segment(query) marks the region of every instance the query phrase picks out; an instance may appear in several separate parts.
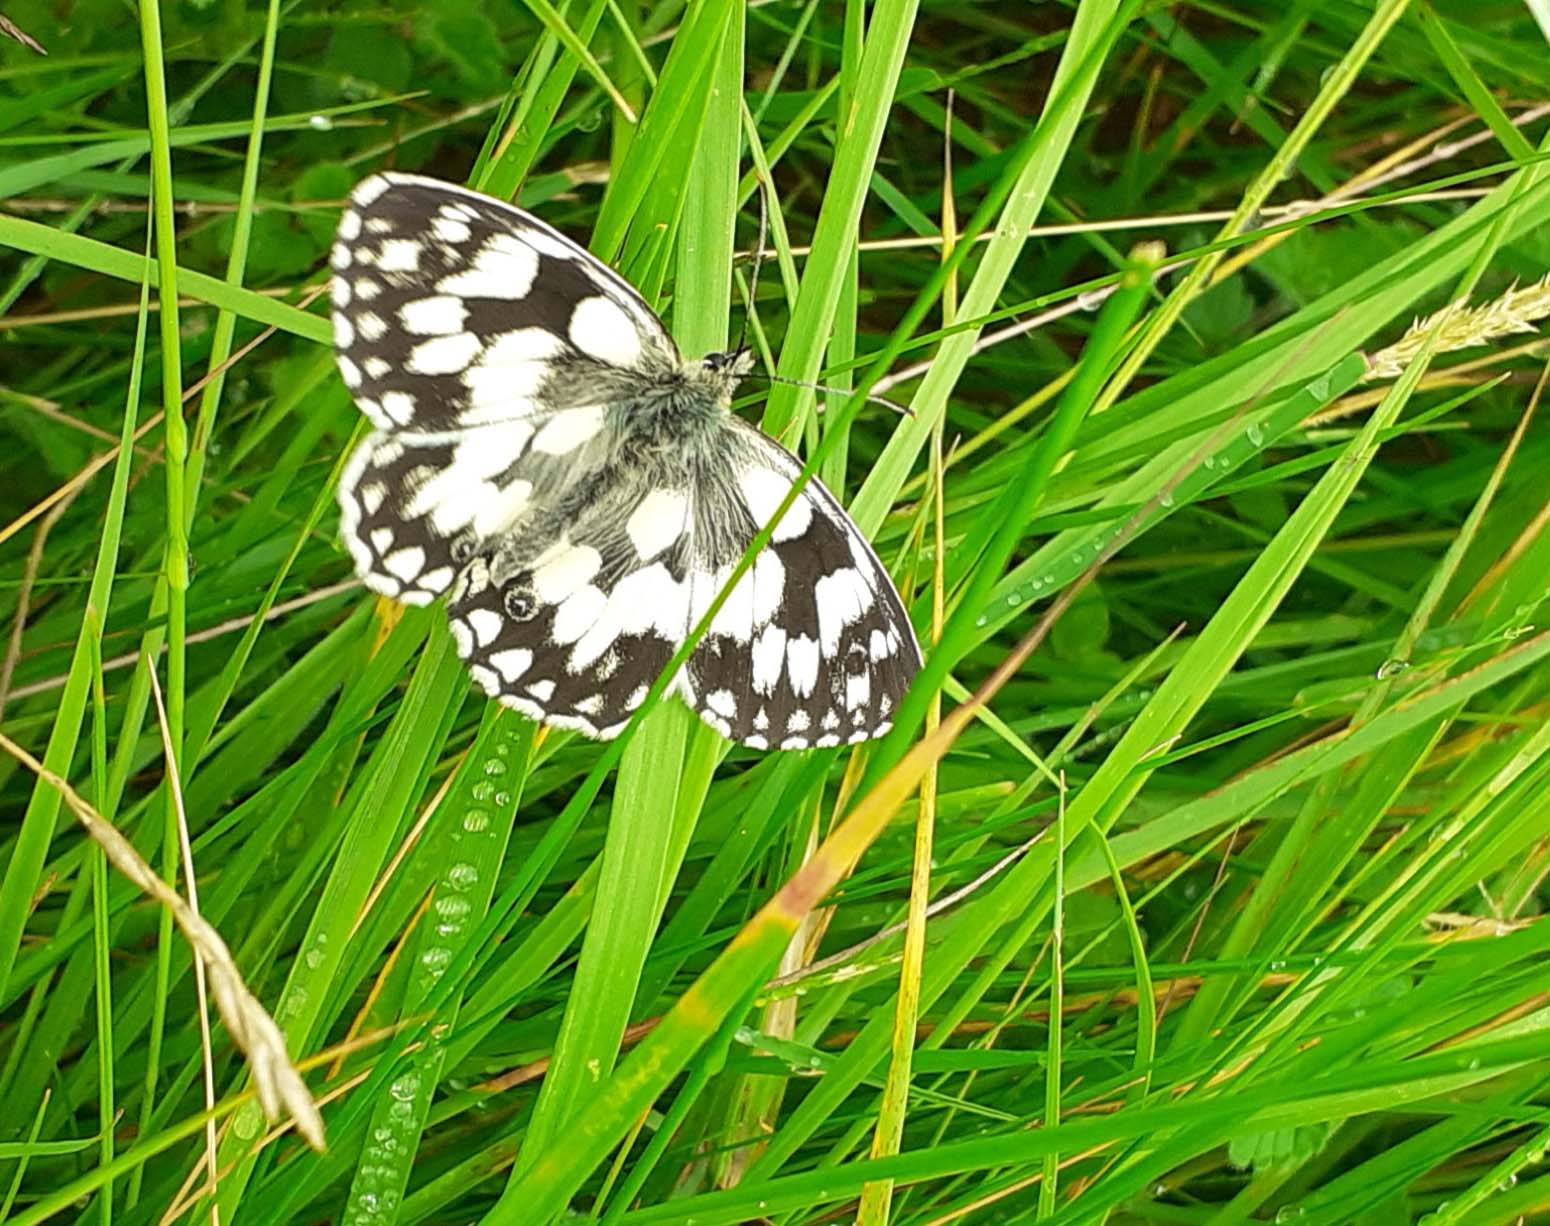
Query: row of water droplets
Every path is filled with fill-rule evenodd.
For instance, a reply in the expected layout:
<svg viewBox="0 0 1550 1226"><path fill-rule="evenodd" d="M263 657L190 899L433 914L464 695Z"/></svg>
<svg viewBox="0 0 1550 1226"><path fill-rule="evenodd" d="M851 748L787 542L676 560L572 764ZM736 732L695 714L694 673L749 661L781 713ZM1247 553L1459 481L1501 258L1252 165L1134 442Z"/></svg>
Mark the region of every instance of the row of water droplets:
<svg viewBox="0 0 1550 1226"><path fill-rule="evenodd" d="M485 757L471 766L472 783L455 791L450 803L459 806L451 834L452 857L435 889L428 926L422 933L419 960L407 1007L413 1011L448 967L487 903L488 891L481 896L478 889L499 851L501 820L508 818L513 799L509 777L512 771L514 720L506 719L493 728ZM439 1067L439 1050L433 1038L415 1056L413 1065L398 1074L389 1085L386 1106L377 1105L355 1175L343 1226L365 1226L395 1219L430 1098L433 1078L421 1075L428 1065Z"/></svg>

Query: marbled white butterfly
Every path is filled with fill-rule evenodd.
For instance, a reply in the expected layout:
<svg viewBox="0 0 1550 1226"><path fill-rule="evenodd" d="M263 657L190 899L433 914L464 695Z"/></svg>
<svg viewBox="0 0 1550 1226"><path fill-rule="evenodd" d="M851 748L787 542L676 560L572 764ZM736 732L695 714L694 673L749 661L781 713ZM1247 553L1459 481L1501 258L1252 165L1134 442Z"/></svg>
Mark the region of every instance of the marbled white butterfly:
<svg viewBox="0 0 1550 1226"><path fill-rule="evenodd" d="M353 192L331 253L333 322L339 370L375 430L349 460L339 488L344 539L368 587L409 604L424 604L447 592L452 636L475 681L492 697L540 721L605 739L619 732L793 484L801 465L775 442L729 413L731 394L754 360L745 349L686 361L654 312L625 280L579 246L523 210L444 182L389 173L365 179ZM725 736L752 747L795 749L859 741L882 735L921 658L900 598L871 548L829 492L813 479L789 509L688 660L673 687L704 721Z"/></svg>

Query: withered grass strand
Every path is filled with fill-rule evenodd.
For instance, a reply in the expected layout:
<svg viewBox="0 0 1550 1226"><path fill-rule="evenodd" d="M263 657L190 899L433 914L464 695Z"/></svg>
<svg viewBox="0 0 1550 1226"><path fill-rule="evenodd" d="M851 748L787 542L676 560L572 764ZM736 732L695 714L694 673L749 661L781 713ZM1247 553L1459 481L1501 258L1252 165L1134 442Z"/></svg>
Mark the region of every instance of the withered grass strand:
<svg viewBox="0 0 1550 1226"><path fill-rule="evenodd" d="M304 1081L287 1054L281 1030L246 985L223 938L209 922L192 910L182 896L168 886L127 840L66 782L6 735L0 733L0 746L58 791L68 807L118 871L169 910L189 941L206 963L212 997L234 1043L246 1055L261 1106L272 1123L289 1114L300 1134L319 1152L326 1148L323 1120Z"/></svg>

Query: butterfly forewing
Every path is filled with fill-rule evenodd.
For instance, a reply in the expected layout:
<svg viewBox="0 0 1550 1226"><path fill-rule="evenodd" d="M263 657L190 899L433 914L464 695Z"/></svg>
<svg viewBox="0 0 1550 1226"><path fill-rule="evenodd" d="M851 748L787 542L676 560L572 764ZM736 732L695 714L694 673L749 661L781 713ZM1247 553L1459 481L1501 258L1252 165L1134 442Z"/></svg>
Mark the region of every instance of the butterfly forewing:
<svg viewBox="0 0 1550 1226"><path fill-rule="evenodd" d="M436 181L387 174L366 179L354 190L331 253L333 318L339 367L358 404L380 429L432 434L521 420L545 413L545 386L560 365L580 358L629 369L678 360L674 345L655 315L623 280L579 246L522 210Z"/></svg>

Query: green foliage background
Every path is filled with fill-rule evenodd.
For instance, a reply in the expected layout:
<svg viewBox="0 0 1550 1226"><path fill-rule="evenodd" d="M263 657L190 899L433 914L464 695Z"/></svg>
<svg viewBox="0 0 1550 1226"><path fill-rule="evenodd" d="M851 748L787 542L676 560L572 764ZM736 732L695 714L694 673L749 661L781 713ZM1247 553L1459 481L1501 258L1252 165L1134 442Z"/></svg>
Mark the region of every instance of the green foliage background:
<svg viewBox="0 0 1550 1226"><path fill-rule="evenodd" d="M188 942L79 830L54 783L0 755L0 1217L9 1222L680 1223L1499 1223L1550 1220L1546 856L1550 832L1549 433L1533 407L1548 348L1530 326L1470 347L1428 342L1396 381L1366 378L1363 359L1456 298L1482 304L1550 272L1550 12L1541 0L1071 0L1033 4L887 0L168 3L6 0L5 16L50 53L0 39L0 610L9 634L0 730L114 823L185 894L178 823L185 820L199 900L324 1105L326 1153L264 1123L243 1057L217 1018L207 1040ZM896 735L856 753L757 754L729 747L670 702L609 748L536 728L471 692L436 609L402 611L365 597L337 540L332 484L360 420L334 371L320 289L341 197L380 167L420 170L518 200L614 261L663 311L687 353L713 351L734 336L763 173L776 201L752 338L782 376L888 389L913 415L782 385L738 405L806 454L880 546L926 639L939 640ZM988 679L1000 688L961 728L950 713Z"/></svg>

